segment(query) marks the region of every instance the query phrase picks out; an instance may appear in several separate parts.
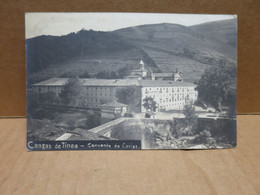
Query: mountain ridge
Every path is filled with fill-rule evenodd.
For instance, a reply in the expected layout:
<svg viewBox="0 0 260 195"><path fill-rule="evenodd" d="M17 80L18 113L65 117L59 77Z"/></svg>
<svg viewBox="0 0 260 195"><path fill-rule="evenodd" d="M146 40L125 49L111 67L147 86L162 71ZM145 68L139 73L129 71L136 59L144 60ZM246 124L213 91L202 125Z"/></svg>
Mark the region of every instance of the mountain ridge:
<svg viewBox="0 0 260 195"><path fill-rule="evenodd" d="M134 45L143 49L155 62L162 72L167 72L172 71L177 67L183 70L185 79L191 82L200 78L200 76L205 69L218 64L220 60L225 60L235 64L236 62L236 50L228 44L208 35L202 33L198 30L199 26L193 29L195 27L189 27L177 24L159 23L161 24L155 24L138 26L121 29L114 31L116 33L125 38ZM203 27L209 25L215 25L210 23L206 24L203 23ZM217 21L217 25L227 21ZM216 32L221 33L222 29Z"/></svg>
<svg viewBox="0 0 260 195"><path fill-rule="evenodd" d="M205 23L193 26L185 26L178 24L165 23L149 24L119 29L111 32L93 31L88 31L82 30L76 33L72 33L62 36L56 36L44 35L40 37L31 38L26 40L27 69L30 73L29 77L35 80L38 76L42 80L52 77L57 77L68 73L76 76L85 71L95 74L99 71L117 72L124 68L131 69L137 68L139 60L143 58L146 65L155 72L171 72L177 67L183 71L185 80L191 82L198 80L205 69L218 64L220 60L225 60L236 65L236 50L233 45L227 42L230 39L234 44L236 41L236 30L233 22L228 22L224 20L205 24ZM211 34L211 29L217 31ZM37 69L32 71L33 66ZM224 40L219 40L222 36Z"/></svg>

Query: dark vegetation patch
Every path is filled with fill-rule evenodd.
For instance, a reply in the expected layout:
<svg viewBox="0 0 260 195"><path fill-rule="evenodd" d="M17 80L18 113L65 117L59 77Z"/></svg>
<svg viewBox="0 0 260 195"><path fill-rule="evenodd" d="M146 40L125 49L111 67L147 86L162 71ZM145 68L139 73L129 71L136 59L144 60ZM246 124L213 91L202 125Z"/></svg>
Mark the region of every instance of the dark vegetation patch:
<svg viewBox="0 0 260 195"><path fill-rule="evenodd" d="M168 121L156 119L151 120L147 119L130 119L112 128L111 133L111 137L116 139L127 140L142 140L142 145L143 149L182 149L197 148L220 148L231 147L236 145L236 121L228 119L214 120L209 119L205 120L198 119L197 124L196 122L192 128L192 133L186 130L185 119L177 119L174 121Z"/></svg>
<svg viewBox="0 0 260 195"><path fill-rule="evenodd" d="M28 139L45 140L52 140L57 138L66 132L73 132L75 129L80 128L86 130L99 126L101 123L100 112L96 111L86 111L82 112L72 111L68 109L62 109L40 108L36 108L28 119Z"/></svg>

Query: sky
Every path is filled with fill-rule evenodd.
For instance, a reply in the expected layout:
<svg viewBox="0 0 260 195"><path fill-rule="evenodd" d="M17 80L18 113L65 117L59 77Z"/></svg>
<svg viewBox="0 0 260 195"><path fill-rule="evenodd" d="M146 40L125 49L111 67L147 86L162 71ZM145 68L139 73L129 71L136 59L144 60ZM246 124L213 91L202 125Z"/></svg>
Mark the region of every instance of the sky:
<svg viewBox="0 0 260 195"><path fill-rule="evenodd" d="M236 15L216 15L194 14L155 14L133 13L61 13L50 13L39 12L37 13L25 13L25 33L26 39L42 35L53 35L58 36L80 31L82 29L100 31L111 31L132 26L147 24L166 23L171 23L180 24L185 26L189 26L203 23L208 22L220 20L231 19L236 18Z"/></svg>

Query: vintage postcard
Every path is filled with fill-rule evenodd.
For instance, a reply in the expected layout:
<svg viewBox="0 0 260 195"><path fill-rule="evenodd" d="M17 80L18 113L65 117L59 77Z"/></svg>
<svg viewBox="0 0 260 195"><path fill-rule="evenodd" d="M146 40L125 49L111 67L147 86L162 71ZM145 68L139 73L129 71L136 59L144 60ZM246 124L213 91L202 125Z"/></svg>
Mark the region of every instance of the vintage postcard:
<svg viewBox="0 0 260 195"><path fill-rule="evenodd" d="M118 13L25 13L27 84L27 147L29 151L34 150L127 150L154 149L196 149L231 148L236 146L236 105L237 39L237 15L170 14Z"/></svg>

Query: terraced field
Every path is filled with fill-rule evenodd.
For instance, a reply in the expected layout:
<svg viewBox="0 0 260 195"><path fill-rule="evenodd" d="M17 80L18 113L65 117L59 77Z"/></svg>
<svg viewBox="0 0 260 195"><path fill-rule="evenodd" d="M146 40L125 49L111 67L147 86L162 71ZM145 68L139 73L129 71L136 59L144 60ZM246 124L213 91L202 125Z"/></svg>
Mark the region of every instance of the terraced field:
<svg viewBox="0 0 260 195"><path fill-rule="evenodd" d="M78 33L74 36L82 41L83 48L93 44L93 48L98 48L97 52L93 53L91 49L80 50L85 55L78 55L70 58L63 63L51 64L40 70L30 74L28 79L31 84L37 82L54 77L60 77L64 75L79 76L86 72L91 75L94 75L101 71L116 72L125 67L132 69L136 69L141 58L142 58L147 67L151 68L154 72L172 72L177 66L183 73L184 79L189 82L193 82L200 79L200 77L206 68L219 64L220 60L226 60L236 65L236 20L229 20L227 21L221 21L203 24L189 27L175 24L151 24L125 28L110 32L101 32L104 34L86 32ZM52 49L46 46L40 47L46 55L53 57L52 52L46 52ZM74 52L76 46L72 40L68 47ZM48 37L48 41L57 41L60 37ZM93 37L79 37L84 33ZM112 37L114 39L109 40L103 36ZM63 37L64 41L72 35ZM109 49L113 45L118 49ZM44 40L41 44L45 43Z"/></svg>
<svg viewBox="0 0 260 195"><path fill-rule="evenodd" d="M193 27L189 27L173 24L161 24L145 25L126 28L115 31L116 33L125 38L131 43L144 50L154 62L159 69L163 72L172 72L177 66L183 72L184 78L187 81L192 82L200 79L201 74L203 73L205 69L218 64L220 60L225 60L230 62L236 64L236 48L229 44L228 39L233 43L236 38L236 23L235 19L230 21L222 21L206 24L202 24L202 28L205 29L205 32L200 31L200 25ZM213 36L210 36L211 29L215 29ZM219 37L214 35L219 34ZM223 22L223 28L221 27ZM207 27L208 24L211 27ZM223 40L219 39L223 38Z"/></svg>
<svg viewBox="0 0 260 195"><path fill-rule="evenodd" d="M117 71L122 68L126 66L131 66L129 67L137 68L139 62L143 55L136 49L129 50L120 52L114 52L103 54L98 54L94 56L89 56L77 58L62 64L56 64L36 73L31 73L30 78L32 83L55 77L59 77L66 74L78 76L86 72L90 74L95 74L101 71Z"/></svg>

